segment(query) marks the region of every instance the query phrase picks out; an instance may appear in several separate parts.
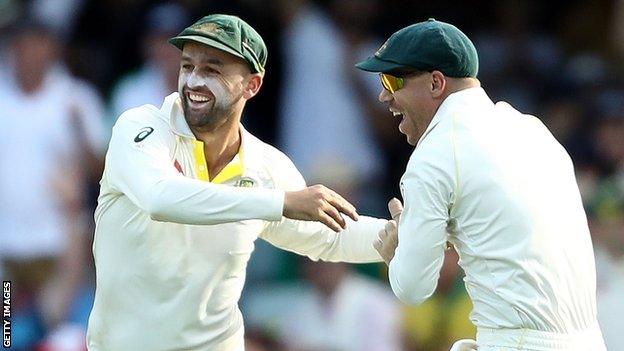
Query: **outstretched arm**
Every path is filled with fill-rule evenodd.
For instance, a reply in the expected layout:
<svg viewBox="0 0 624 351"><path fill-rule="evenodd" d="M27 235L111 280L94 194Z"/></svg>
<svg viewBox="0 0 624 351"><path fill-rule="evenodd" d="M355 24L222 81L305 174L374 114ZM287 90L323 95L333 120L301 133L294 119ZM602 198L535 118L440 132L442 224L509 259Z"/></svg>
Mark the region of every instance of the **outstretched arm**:
<svg viewBox="0 0 624 351"><path fill-rule="evenodd" d="M104 182L126 196L135 204L148 213L154 220L188 224L214 224L251 219L261 219L271 221L279 221L283 214L297 219L322 221L336 231L346 225L340 211L354 218L358 217L352 205L327 188L319 186L286 193L282 190L250 188L239 188L215 184L182 176L175 167L171 155L175 145L175 137L170 134L166 123L149 118L145 112L134 109L122 115L114 128L107 156Z"/></svg>
<svg viewBox="0 0 624 351"><path fill-rule="evenodd" d="M373 247L373 243L378 233L386 224L387 220L363 216L356 222L347 219L347 229L337 234L324 225L318 223L298 221L287 219L277 222L270 223L260 237L280 248L306 256L314 260L319 260L334 262L364 263L373 262L381 262L382 258Z"/></svg>

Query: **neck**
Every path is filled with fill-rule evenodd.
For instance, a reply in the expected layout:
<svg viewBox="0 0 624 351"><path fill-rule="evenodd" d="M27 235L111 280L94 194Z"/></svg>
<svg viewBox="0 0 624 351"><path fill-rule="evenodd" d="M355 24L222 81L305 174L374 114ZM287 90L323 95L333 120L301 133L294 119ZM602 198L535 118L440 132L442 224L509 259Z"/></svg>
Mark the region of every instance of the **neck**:
<svg viewBox="0 0 624 351"><path fill-rule="evenodd" d="M204 143L204 153L208 170L210 176L210 180L214 179L219 172L231 161L238 152L241 144L240 127L240 113L228 120L213 130L208 131L204 131L193 129L192 130L197 139Z"/></svg>
<svg viewBox="0 0 624 351"><path fill-rule="evenodd" d="M463 90L476 87L480 87L481 85L479 80L475 78L447 78L447 82L448 88L444 98L453 93Z"/></svg>
<svg viewBox="0 0 624 351"><path fill-rule="evenodd" d="M39 74L32 72L28 72L16 71L15 74L17 83L19 87L24 93L29 94L34 93L42 87L44 79L44 73Z"/></svg>
<svg viewBox="0 0 624 351"><path fill-rule="evenodd" d="M479 80L475 78L450 78L446 77L447 81L446 80L447 87L442 95L438 98L437 103L434 109L433 108L434 112L431 117L433 117L439 108L442 104L451 94L467 89L471 88L480 87L481 85Z"/></svg>

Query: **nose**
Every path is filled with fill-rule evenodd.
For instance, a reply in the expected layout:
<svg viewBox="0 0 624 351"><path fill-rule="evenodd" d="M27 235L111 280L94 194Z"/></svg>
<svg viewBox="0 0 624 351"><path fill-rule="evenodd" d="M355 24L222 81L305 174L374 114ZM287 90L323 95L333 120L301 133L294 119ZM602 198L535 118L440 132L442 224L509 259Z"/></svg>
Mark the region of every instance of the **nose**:
<svg viewBox="0 0 624 351"><path fill-rule="evenodd" d="M378 97L378 100L383 103L391 101L393 97L391 93L384 88L383 87Z"/></svg>
<svg viewBox="0 0 624 351"><path fill-rule="evenodd" d="M190 74L187 81L187 84L189 88L194 88L201 87L205 85L205 81L194 71L190 73Z"/></svg>

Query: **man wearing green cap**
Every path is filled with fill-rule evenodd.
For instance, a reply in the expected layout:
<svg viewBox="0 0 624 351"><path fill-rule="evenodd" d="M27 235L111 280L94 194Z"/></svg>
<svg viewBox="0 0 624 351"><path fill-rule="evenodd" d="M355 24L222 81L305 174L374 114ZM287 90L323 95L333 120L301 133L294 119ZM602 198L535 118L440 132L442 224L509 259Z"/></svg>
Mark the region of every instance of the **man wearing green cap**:
<svg viewBox="0 0 624 351"><path fill-rule="evenodd" d="M88 346L90 350L195 350L234 351L243 350L243 321L237 305L244 283L246 266L257 237L261 238L281 248L305 255L315 260L358 262L382 261L371 243L387 221L363 216L338 234L323 224L282 218L282 214L301 219L320 220L337 230L347 224L338 211L357 217L353 208L337 194L320 186L305 189L305 181L286 155L255 138L241 126L240 120L246 102L258 93L261 86L267 57L265 44L257 32L238 17L225 15L205 16L170 41L182 51L178 92L167 97L160 108L148 105L129 110L120 116L113 130L95 216L96 230L93 248L97 277L96 297L89 321Z"/></svg>
<svg viewBox="0 0 624 351"><path fill-rule="evenodd" d="M419 304L432 295L436 286L448 241L460 255L459 263L466 273L465 284L474 306L471 319L476 326L478 350L606 350L596 316L596 289L594 256L587 223L570 157L539 119L519 112L505 102L493 103L481 87L477 78L478 60L476 49L466 35L452 25L431 19L404 28L393 34L374 55L356 66L362 70L380 73L383 89L378 97L393 114L401 118L399 129L415 147L400 184L405 206L395 199L388 203L393 219L379 235L375 245L389 266L389 280L396 295L406 303Z"/></svg>

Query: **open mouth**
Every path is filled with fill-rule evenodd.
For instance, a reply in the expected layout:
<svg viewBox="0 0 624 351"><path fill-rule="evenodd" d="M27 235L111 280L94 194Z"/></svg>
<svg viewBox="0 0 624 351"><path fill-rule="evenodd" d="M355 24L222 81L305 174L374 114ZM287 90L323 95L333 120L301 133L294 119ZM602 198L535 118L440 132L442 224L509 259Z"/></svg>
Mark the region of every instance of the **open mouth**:
<svg viewBox="0 0 624 351"><path fill-rule="evenodd" d="M394 117L396 117L400 119L398 127L399 131L401 131L405 135L408 128L407 127L407 123L404 112L400 111L397 110L393 108L389 108L390 112L392 113Z"/></svg>
<svg viewBox="0 0 624 351"><path fill-rule="evenodd" d="M404 113L391 108L389 110L393 115L394 117L398 117L402 118L404 117Z"/></svg>
<svg viewBox="0 0 624 351"><path fill-rule="evenodd" d="M212 95L205 94L194 92L186 92L186 99L189 105L194 108L202 108L204 107L213 100L213 99Z"/></svg>

